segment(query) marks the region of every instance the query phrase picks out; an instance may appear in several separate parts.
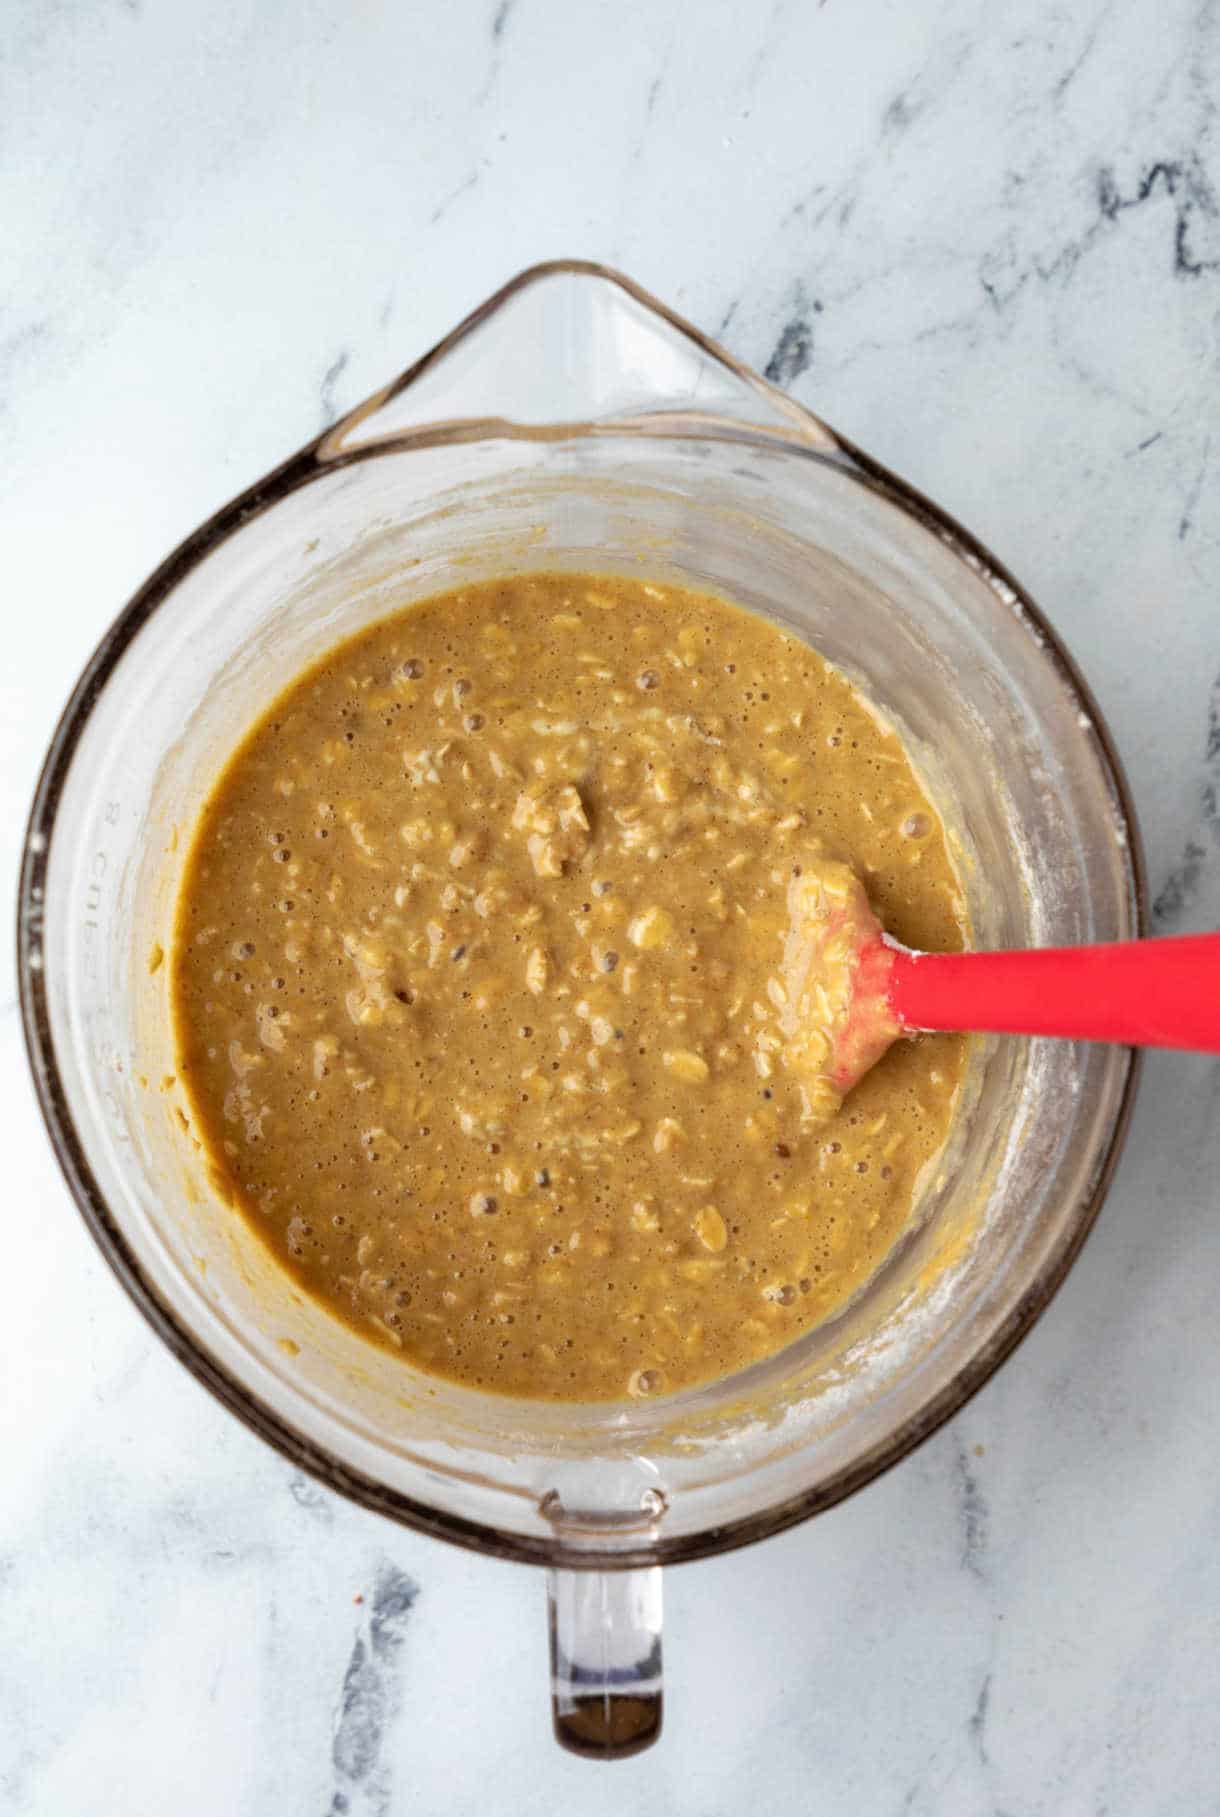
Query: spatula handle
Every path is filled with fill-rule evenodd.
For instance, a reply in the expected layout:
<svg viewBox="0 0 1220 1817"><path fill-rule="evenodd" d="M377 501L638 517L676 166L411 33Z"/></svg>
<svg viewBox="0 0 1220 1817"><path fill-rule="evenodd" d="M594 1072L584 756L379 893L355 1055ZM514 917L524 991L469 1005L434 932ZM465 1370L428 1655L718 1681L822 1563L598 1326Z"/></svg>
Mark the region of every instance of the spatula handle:
<svg viewBox="0 0 1220 1817"><path fill-rule="evenodd" d="M890 982L889 1003L904 1028L915 1030L961 1030L1032 1035L1220 1052L1220 932L1075 948L932 955L897 951Z"/></svg>

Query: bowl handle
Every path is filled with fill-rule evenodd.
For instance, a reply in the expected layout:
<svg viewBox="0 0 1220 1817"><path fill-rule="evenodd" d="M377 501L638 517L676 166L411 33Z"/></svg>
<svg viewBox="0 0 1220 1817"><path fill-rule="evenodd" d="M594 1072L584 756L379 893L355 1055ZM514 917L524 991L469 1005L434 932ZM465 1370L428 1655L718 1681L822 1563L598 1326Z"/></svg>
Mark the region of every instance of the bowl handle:
<svg viewBox="0 0 1220 1817"><path fill-rule="evenodd" d="M662 1578L659 1566L608 1571L554 1568L548 1574L548 1613L553 1730L563 1748L582 1756L605 1759L620 1758L640 1752L658 1739L662 1725Z"/></svg>

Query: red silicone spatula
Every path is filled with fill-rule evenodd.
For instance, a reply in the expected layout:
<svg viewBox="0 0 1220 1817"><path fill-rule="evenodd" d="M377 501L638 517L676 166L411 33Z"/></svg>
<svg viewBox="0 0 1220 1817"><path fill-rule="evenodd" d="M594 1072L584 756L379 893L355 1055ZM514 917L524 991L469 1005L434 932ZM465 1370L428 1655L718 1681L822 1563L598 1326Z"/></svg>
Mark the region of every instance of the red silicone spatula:
<svg viewBox="0 0 1220 1817"><path fill-rule="evenodd" d="M863 887L847 866L828 863L794 881L790 891L791 927L785 961L789 995L786 1017L793 1061L812 1079L823 1079L841 1097L901 1034L929 1031L972 1031L1046 1036L1220 1053L1220 933L1058 949L932 954L913 952L889 940L868 903Z"/></svg>

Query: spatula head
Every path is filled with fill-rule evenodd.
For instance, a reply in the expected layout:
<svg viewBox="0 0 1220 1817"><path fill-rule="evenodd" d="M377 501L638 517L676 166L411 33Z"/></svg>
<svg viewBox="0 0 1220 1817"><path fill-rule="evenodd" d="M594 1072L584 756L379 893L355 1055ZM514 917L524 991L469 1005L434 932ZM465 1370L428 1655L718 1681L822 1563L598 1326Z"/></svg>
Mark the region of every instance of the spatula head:
<svg viewBox="0 0 1220 1817"><path fill-rule="evenodd" d="M786 1065L799 1078L807 1121L825 1121L835 1114L848 1090L880 1059L902 1030L887 1000L895 950L887 941L860 880L846 863L820 858L804 863L788 890L789 922L783 965L787 1001L783 1014Z"/></svg>

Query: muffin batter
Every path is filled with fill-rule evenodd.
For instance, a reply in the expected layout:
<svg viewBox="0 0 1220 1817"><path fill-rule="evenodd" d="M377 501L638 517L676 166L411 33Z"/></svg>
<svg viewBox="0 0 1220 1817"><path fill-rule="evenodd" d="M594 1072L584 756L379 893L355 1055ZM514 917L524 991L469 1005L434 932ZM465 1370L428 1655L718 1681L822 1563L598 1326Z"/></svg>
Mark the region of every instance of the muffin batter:
<svg viewBox="0 0 1220 1817"><path fill-rule="evenodd" d="M734 1370L777 1349L842 1305L881 1262L912 1213L920 1172L944 1143L963 1062L960 1037L900 1041L840 1106L794 1023L786 972L792 886L804 866L845 859L896 938L929 951L961 946L964 910L939 819L902 747L842 676L800 641L714 596L609 576L525 574L427 599L337 648L278 699L231 758L203 811L186 867L169 965L181 1075L217 1184L304 1288L368 1337L424 1368L477 1387L522 1396L592 1400L663 1394Z"/></svg>

